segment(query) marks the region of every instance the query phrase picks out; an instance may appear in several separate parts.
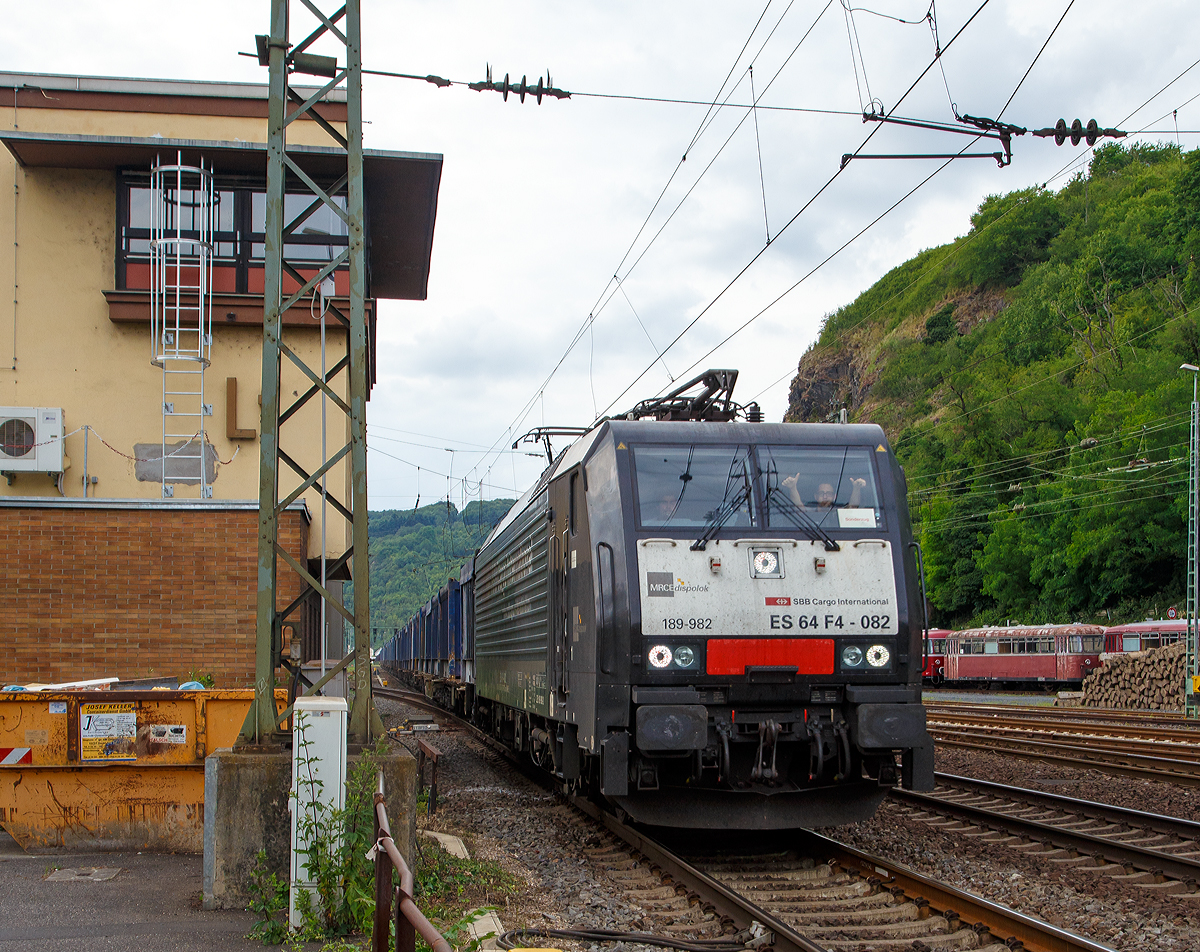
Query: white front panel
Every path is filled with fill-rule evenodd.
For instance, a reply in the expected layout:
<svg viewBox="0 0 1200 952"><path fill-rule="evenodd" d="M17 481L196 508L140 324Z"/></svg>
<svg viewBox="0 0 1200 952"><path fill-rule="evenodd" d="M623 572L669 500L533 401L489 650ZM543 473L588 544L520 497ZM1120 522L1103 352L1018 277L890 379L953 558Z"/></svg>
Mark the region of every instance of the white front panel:
<svg viewBox="0 0 1200 952"><path fill-rule="evenodd" d="M690 551L690 540L651 540L639 540L638 553L643 635L651 638L692 633L711 637L818 636L898 633L897 602L890 543L880 540L842 541L840 551L826 552L823 543L783 540L709 541L706 551Z"/></svg>

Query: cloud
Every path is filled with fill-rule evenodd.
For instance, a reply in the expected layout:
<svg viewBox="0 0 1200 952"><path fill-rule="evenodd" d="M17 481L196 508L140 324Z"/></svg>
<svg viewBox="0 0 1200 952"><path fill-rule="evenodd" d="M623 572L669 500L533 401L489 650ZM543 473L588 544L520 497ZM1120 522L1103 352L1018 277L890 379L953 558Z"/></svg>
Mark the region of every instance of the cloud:
<svg viewBox="0 0 1200 952"><path fill-rule="evenodd" d="M989 159L960 160L941 172L713 355L703 354L791 286L938 167L935 160L852 162L783 233L781 229L838 171L842 155L862 145L867 153L956 151L971 142L966 136L864 124L857 113L872 97L891 110L933 59L934 39L926 22L906 26L858 11L854 61L841 8L834 3L797 50L823 3L772 4L742 58L737 57L760 10L724 3L487 6L455 0L364 7L364 64L371 68L473 81L492 71L533 78L549 68L557 85L577 91L710 101L734 63L730 103L750 102L749 61L757 93L779 72L761 104L843 110L851 116L759 110L723 109L694 141L707 107L580 96L538 105L496 95L372 76L364 80L367 146L440 153L444 156L428 301L380 303L379 383L368 407L372 433L428 445L372 442L370 492L375 509L450 495L509 493L537 478L542 460L508 449L524 429L540 423L586 424L656 358L654 345L664 348L765 246L764 195L773 244L667 354L666 364L677 377L689 366L738 366L743 400L781 380L761 397L769 419L785 411L788 374L819 330L821 319L915 252L967 232L970 214L986 194L1066 180L1055 175L1083 151L1026 136L1014 139L1014 163L1001 170ZM264 70L236 53L267 27L267 7L220 2L199 19L190 8L120 0L101 8L81 0L15 7L0 25L0 53L10 70L264 81ZM1200 42L1200 18L1181 0L1151 0L1136 7L1113 0L1074 7L1008 107L1005 119L1034 128L1077 117L1118 123L1190 63ZM1012 0L986 7L903 100L901 115L953 123L952 101L961 112L995 116L1011 95L1067 4ZM1200 91L1200 66L1129 121L1133 130L1152 122ZM946 0L937 7L943 49L978 6L977 0ZM616 404L621 410L672 382L659 363ZM929 4L908 0L887 6L894 15L920 21ZM1181 129L1200 129L1199 99L1178 113ZM564 349L591 312L599 316L565 360ZM650 246L667 216L692 185L695 190ZM1174 137L1170 120L1147 138ZM561 358L561 367L543 393L542 382ZM618 272L628 296L612 296Z"/></svg>

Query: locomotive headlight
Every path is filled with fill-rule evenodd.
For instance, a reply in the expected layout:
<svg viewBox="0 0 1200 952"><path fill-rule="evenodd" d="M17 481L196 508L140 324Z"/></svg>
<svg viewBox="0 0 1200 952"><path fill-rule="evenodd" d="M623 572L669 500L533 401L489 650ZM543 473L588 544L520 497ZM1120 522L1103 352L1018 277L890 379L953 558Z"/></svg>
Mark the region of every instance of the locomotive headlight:
<svg viewBox="0 0 1200 952"><path fill-rule="evenodd" d="M886 666L890 659L890 651L886 646L877 644L869 647L866 652L866 658L869 665L877 668Z"/></svg>
<svg viewBox="0 0 1200 952"><path fill-rule="evenodd" d="M686 668L691 666L695 659L695 654L692 648L687 646L680 646L675 649L674 654L675 664L681 668Z"/></svg>
<svg viewBox="0 0 1200 952"><path fill-rule="evenodd" d="M856 667L861 664L863 657L862 649L855 645L851 645L844 648L841 656L843 666L848 667Z"/></svg>
<svg viewBox="0 0 1200 952"><path fill-rule="evenodd" d="M750 573L752 578L784 579L784 571L782 551L779 547L763 548L750 548Z"/></svg>
<svg viewBox="0 0 1200 952"><path fill-rule="evenodd" d="M655 668L660 669L668 667L671 663L673 658L672 650L668 646L662 645L656 645L649 650L648 657L650 664Z"/></svg>

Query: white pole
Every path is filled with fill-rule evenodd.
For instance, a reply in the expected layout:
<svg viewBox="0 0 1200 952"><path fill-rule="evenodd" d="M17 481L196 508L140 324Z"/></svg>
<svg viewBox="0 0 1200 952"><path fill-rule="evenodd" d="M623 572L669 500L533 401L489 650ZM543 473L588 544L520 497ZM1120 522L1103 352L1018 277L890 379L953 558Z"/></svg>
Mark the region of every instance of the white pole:
<svg viewBox="0 0 1200 952"><path fill-rule="evenodd" d="M323 473L321 479L322 510L321 515L321 584L324 589L328 590L326 573L327 473ZM326 600L323 596L320 601L321 609L321 676L325 677L327 665L327 609ZM321 381L326 384L326 322L324 293L321 297L320 331L321 335ZM322 388L321 395L321 444L322 466L325 466L327 459L327 396Z"/></svg>

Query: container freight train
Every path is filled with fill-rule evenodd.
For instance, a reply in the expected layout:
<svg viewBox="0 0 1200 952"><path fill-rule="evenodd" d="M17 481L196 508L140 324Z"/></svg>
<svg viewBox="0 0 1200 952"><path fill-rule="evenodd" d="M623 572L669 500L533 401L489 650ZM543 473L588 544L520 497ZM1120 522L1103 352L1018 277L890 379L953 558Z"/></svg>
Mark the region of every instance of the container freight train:
<svg viewBox="0 0 1200 952"><path fill-rule="evenodd" d="M874 425L761 423L757 406L740 407L730 398L737 371L710 371L662 398L584 432L555 457L544 429L550 466L439 593L381 649L379 659L385 668L556 774L568 788L605 798L635 821L674 827L768 829L842 824L869 817L891 786L933 789L933 749L920 696L924 640L920 575L909 523L904 476L881 429Z"/></svg>
<svg viewBox="0 0 1200 952"><path fill-rule="evenodd" d="M1179 620L1148 621L1109 627L1081 624L992 627L955 631L940 629L930 629L928 656L923 674L926 681L935 685L947 682L963 685L1036 685L1049 688L1079 686L1090 672L1101 666L1105 654L1140 651L1167 645L1186 637L1186 622Z"/></svg>

